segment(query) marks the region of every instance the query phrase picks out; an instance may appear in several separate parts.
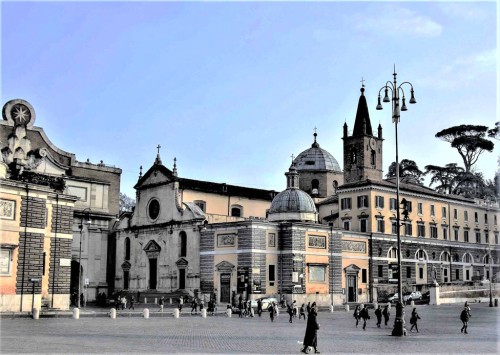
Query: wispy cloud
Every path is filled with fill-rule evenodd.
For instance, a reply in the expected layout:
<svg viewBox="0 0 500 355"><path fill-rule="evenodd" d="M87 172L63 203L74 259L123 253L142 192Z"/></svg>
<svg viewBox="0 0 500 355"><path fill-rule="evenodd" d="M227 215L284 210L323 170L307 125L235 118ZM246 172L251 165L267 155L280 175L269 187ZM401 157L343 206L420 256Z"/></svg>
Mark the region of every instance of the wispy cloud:
<svg viewBox="0 0 500 355"><path fill-rule="evenodd" d="M442 31L442 26L438 23L429 17L421 15L414 11L395 5L384 5L383 8L379 9L376 14L372 13L355 16L355 20L358 24L356 27L361 30L365 30L374 31L386 35L390 35L424 37L435 37L441 35Z"/></svg>
<svg viewBox="0 0 500 355"><path fill-rule="evenodd" d="M496 9L495 6L496 6L495 2L442 2L437 5L441 10L443 14L447 16L456 18L458 17L467 20L481 20L486 18L490 16L495 16Z"/></svg>
<svg viewBox="0 0 500 355"><path fill-rule="evenodd" d="M482 74L496 71L497 53L497 49L492 49L485 51L471 54L462 57L458 57L453 61L448 64L443 66L434 72L431 76L421 77L415 81L422 85L431 85L438 86L441 88L448 88L457 85L465 85L471 81L478 80L480 75Z"/></svg>

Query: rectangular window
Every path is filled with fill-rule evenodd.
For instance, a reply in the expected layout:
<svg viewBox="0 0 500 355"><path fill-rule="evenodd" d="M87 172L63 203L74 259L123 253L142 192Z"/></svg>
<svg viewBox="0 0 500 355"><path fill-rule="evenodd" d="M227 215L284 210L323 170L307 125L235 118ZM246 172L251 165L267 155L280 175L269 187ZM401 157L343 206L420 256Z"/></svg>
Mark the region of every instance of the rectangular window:
<svg viewBox="0 0 500 355"><path fill-rule="evenodd" d="M379 218L377 220L377 232L380 233L385 233L385 221L383 219Z"/></svg>
<svg viewBox="0 0 500 355"><path fill-rule="evenodd" d="M268 278L269 276L269 282L274 284L275 280L275 265L269 265L269 273Z"/></svg>
<svg viewBox="0 0 500 355"><path fill-rule="evenodd" d="M422 203L418 203L418 214L423 214L423 205Z"/></svg>
<svg viewBox="0 0 500 355"><path fill-rule="evenodd" d="M407 208L408 212L410 212L411 214L412 210L412 201L407 201Z"/></svg>
<svg viewBox="0 0 500 355"><path fill-rule="evenodd" d="M394 210L394 212L397 208L397 203L395 198L390 198L390 210Z"/></svg>
<svg viewBox="0 0 500 355"><path fill-rule="evenodd" d="M497 216L495 213L494 218L494 225L497 225Z"/></svg>
<svg viewBox="0 0 500 355"><path fill-rule="evenodd" d="M468 221L468 211L464 211L464 221Z"/></svg>
<svg viewBox="0 0 500 355"><path fill-rule="evenodd" d="M10 275L11 271L11 256L12 250L10 249L9 249L4 248L0 249L0 275Z"/></svg>
<svg viewBox="0 0 500 355"><path fill-rule="evenodd" d="M346 230L350 230L350 222L351 221L347 220L343 222L343 229Z"/></svg>
<svg viewBox="0 0 500 355"><path fill-rule="evenodd" d="M396 233L397 235L397 225L396 221L392 221L391 224L391 233L395 235Z"/></svg>
<svg viewBox="0 0 500 355"><path fill-rule="evenodd" d="M411 236L412 234L412 224L410 223L405 223L405 235L407 236Z"/></svg>
<svg viewBox="0 0 500 355"><path fill-rule="evenodd" d="M418 237L425 237L425 225L422 223L418 223L417 225Z"/></svg>
<svg viewBox="0 0 500 355"><path fill-rule="evenodd" d="M431 216L435 216L435 207L434 205L430 205L430 214Z"/></svg>
<svg viewBox="0 0 500 355"><path fill-rule="evenodd" d="M363 232L367 232L367 219L361 219L360 222L360 231Z"/></svg>
<svg viewBox="0 0 500 355"><path fill-rule="evenodd" d="M469 232L468 230L464 230L464 242L469 242Z"/></svg>
<svg viewBox="0 0 500 355"><path fill-rule="evenodd" d="M443 235L443 239L446 240L448 239L448 229L447 227L443 227L442 230Z"/></svg>
<svg viewBox="0 0 500 355"><path fill-rule="evenodd" d="M423 267L419 267L419 278L422 279L423 279L424 275L424 272Z"/></svg>
<svg viewBox="0 0 500 355"><path fill-rule="evenodd" d="M454 209L454 219L457 220L458 218L458 210L456 209Z"/></svg>
<svg viewBox="0 0 500 355"><path fill-rule="evenodd" d="M489 232L487 231L484 232L485 236L485 243L488 244L489 244Z"/></svg>
<svg viewBox="0 0 500 355"><path fill-rule="evenodd" d="M376 207L379 208L384 208L384 197L382 196L375 196Z"/></svg>
<svg viewBox="0 0 500 355"><path fill-rule="evenodd" d="M341 209L344 210L350 210L352 208L351 199L352 198L342 198L341 201Z"/></svg>
<svg viewBox="0 0 500 355"><path fill-rule="evenodd" d="M411 267L409 266L407 266L406 271L406 276L407 278L411 278Z"/></svg>
<svg viewBox="0 0 500 355"><path fill-rule="evenodd" d="M201 200L196 200L195 199L194 204L197 206L204 212L206 212L206 202Z"/></svg>
<svg viewBox="0 0 500 355"><path fill-rule="evenodd" d="M457 241L458 241L459 237L459 228L454 228L454 240Z"/></svg>
<svg viewBox="0 0 500 355"><path fill-rule="evenodd" d="M276 247L276 234L274 233L269 233L268 236L268 246L271 247Z"/></svg>
<svg viewBox="0 0 500 355"><path fill-rule="evenodd" d="M325 271L326 267L323 265L310 265L309 268L309 282L324 282L326 273Z"/></svg>
<svg viewBox="0 0 500 355"><path fill-rule="evenodd" d="M476 229L475 233L476 237L476 243L481 243L481 236L480 231L477 231Z"/></svg>
<svg viewBox="0 0 500 355"><path fill-rule="evenodd" d="M475 223L478 223L478 213L476 212L475 211L474 216Z"/></svg>
<svg viewBox="0 0 500 355"><path fill-rule="evenodd" d="M466 271L465 280L468 281L470 280L470 271L468 268Z"/></svg>
<svg viewBox="0 0 500 355"><path fill-rule="evenodd" d="M497 244L498 246L499 242L499 236L498 232L495 232L494 235L495 240L495 244Z"/></svg>
<svg viewBox="0 0 500 355"><path fill-rule="evenodd" d="M362 283L367 283L367 269L362 269Z"/></svg>
<svg viewBox="0 0 500 355"><path fill-rule="evenodd" d="M437 226L435 224L431 224L430 227L430 237L433 238L437 238Z"/></svg>
<svg viewBox="0 0 500 355"><path fill-rule="evenodd" d="M442 207L442 218L446 218L447 216L447 211L446 207Z"/></svg>
<svg viewBox="0 0 500 355"><path fill-rule="evenodd" d="M460 276L459 278L460 274L459 269L454 270L456 271L455 274L456 274L455 276L455 280L458 281L460 280Z"/></svg>
<svg viewBox="0 0 500 355"><path fill-rule="evenodd" d="M362 195L357 197L358 208L367 208L368 206L368 195Z"/></svg>
<svg viewBox="0 0 500 355"><path fill-rule="evenodd" d="M383 277L383 265L378 265L378 277L381 278Z"/></svg>

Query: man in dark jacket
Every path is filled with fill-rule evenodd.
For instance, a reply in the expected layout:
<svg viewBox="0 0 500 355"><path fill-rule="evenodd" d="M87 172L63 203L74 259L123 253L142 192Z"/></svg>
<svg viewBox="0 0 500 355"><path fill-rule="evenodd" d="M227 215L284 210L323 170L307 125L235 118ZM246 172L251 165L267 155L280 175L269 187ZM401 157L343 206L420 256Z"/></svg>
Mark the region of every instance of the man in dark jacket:
<svg viewBox="0 0 500 355"><path fill-rule="evenodd" d="M375 311L375 314L377 318L377 322L376 326L380 328L381 323L382 319L382 312L381 307L379 304L378 307Z"/></svg>
<svg viewBox="0 0 500 355"><path fill-rule="evenodd" d="M369 313L368 312L368 308L367 310L366 306L362 306L362 308L360 312L360 316L363 320L364 321L363 326L363 330L366 330L366 323L368 319L370 319Z"/></svg>
<svg viewBox="0 0 500 355"><path fill-rule="evenodd" d="M321 327L317 321L317 311L315 302L311 305L311 310L308 317L307 323L306 330L303 343L304 348L302 350L303 353L308 353L307 350L309 346L314 348L316 354L321 353L317 349L317 330Z"/></svg>
<svg viewBox="0 0 500 355"><path fill-rule="evenodd" d="M384 308L383 312L382 310L382 314L384 317L385 325L387 326L389 320L390 314L389 307L387 304Z"/></svg>

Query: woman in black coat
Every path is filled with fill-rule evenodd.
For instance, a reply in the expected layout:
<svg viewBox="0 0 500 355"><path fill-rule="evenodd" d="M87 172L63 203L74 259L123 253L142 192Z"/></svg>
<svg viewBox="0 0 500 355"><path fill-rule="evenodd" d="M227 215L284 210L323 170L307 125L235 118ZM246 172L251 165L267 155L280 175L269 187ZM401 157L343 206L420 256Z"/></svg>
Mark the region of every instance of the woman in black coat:
<svg viewBox="0 0 500 355"><path fill-rule="evenodd" d="M415 328L418 334L419 330L418 329L418 325L417 323L420 318L416 310L416 308L414 308L412 312L411 319L410 317L410 322L412 325L410 329L410 332L412 332L413 328Z"/></svg>
<svg viewBox="0 0 500 355"><path fill-rule="evenodd" d="M321 353L317 349L317 330L321 327L317 321L317 314L316 305L314 302L308 317L307 323L306 330L303 343L304 348L302 350L303 353L308 353L308 347L310 346L314 348L316 354Z"/></svg>

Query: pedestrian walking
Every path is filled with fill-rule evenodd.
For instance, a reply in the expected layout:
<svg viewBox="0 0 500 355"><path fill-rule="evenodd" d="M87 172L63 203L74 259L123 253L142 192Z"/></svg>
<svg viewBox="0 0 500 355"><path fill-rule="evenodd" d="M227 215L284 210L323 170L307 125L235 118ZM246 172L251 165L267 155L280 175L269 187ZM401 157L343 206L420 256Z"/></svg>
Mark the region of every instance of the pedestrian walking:
<svg viewBox="0 0 500 355"><path fill-rule="evenodd" d="M292 305L293 309L293 317L296 318L297 316L298 311L298 307L296 301L297 300L294 300Z"/></svg>
<svg viewBox="0 0 500 355"><path fill-rule="evenodd" d="M290 303L287 307L287 312L289 315L289 323L290 323L294 322L292 321L293 315L293 307Z"/></svg>
<svg viewBox="0 0 500 355"><path fill-rule="evenodd" d="M469 307L467 302L465 302L464 308L461 313L460 316L461 322L462 320L463 325L461 329L461 333L463 333L468 334L467 330L468 324L468 322L471 316L471 308Z"/></svg>
<svg viewBox="0 0 500 355"><path fill-rule="evenodd" d="M248 300L247 303L247 316L253 317L252 311L251 300Z"/></svg>
<svg viewBox="0 0 500 355"><path fill-rule="evenodd" d="M353 313L353 316L356 320L356 328L358 325L359 321L361 317L360 316L360 307L361 306L357 305Z"/></svg>
<svg viewBox="0 0 500 355"><path fill-rule="evenodd" d="M370 314L369 316L368 308L367 307L362 305L361 311L360 312L360 316L363 320L363 330L366 330L366 324L368 319L370 319Z"/></svg>
<svg viewBox="0 0 500 355"><path fill-rule="evenodd" d="M414 308L412 312L412 314L410 320L410 324L412 324L411 329L410 327L410 331L411 333L414 327L418 333L419 332L417 323L420 318L416 310L416 308Z"/></svg>
<svg viewBox="0 0 500 355"><path fill-rule="evenodd" d="M182 311L184 301L182 295L179 300L179 304L178 306L179 312L183 312Z"/></svg>
<svg viewBox="0 0 500 355"><path fill-rule="evenodd" d="M262 311L262 303L261 299L258 299L257 302L258 316L261 317Z"/></svg>
<svg viewBox="0 0 500 355"><path fill-rule="evenodd" d="M306 307L304 303L301 306L299 315L299 319L300 321L301 317L305 318L303 319L306 320L306 313L305 315Z"/></svg>
<svg viewBox="0 0 500 355"><path fill-rule="evenodd" d="M122 310L126 309L127 299L125 295L122 297Z"/></svg>
<svg viewBox="0 0 500 355"><path fill-rule="evenodd" d="M134 296L131 296L130 302L129 309L135 310L134 303L135 301Z"/></svg>
<svg viewBox="0 0 500 355"><path fill-rule="evenodd" d="M382 314L384 317L385 325L387 326L389 320L390 314L389 307L387 304L384 308L383 312L382 310Z"/></svg>
<svg viewBox="0 0 500 355"><path fill-rule="evenodd" d="M375 310L375 314L377 319L377 324L376 324L379 329L381 324L382 318L382 310L380 305L377 306L379 307Z"/></svg>
<svg viewBox="0 0 500 355"><path fill-rule="evenodd" d="M238 304L239 314L239 318L245 317L244 316L244 312L245 312L243 303L241 299L241 297Z"/></svg>
<svg viewBox="0 0 500 355"><path fill-rule="evenodd" d="M204 299L201 299L200 303L199 301L199 306L200 314L201 312L204 308Z"/></svg>
<svg viewBox="0 0 500 355"><path fill-rule="evenodd" d="M163 312L164 306L164 297L162 296L159 301L159 312Z"/></svg>
<svg viewBox="0 0 500 355"><path fill-rule="evenodd" d="M275 303L273 302L268 306L268 310L270 315L271 322L275 321L274 320L274 316L276 311L275 310Z"/></svg>
<svg viewBox="0 0 500 355"><path fill-rule="evenodd" d="M308 352L308 347L313 347L316 354L320 353L317 348L317 332L320 328L320 325L317 320L317 316L316 303L314 302L311 307L310 314L309 312L306 328L303 344L304 348L300 351L307 354Z"/></svg>
<svg viewBox="0 0 500 355"><path fill-rule="evenodd" d="M308 316L311 310L311 304L312 303L308 302L307 307L307 314Z"/></svg>
<svg viewBox="0 0 500 355"><path fill-rule="evenodd" d="M197 311L197 302L196 298L193 298L191 306L192 307L191 310L191 314L193 314L193 311L196 315Z"/></svg>

